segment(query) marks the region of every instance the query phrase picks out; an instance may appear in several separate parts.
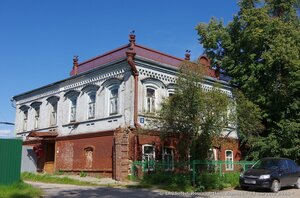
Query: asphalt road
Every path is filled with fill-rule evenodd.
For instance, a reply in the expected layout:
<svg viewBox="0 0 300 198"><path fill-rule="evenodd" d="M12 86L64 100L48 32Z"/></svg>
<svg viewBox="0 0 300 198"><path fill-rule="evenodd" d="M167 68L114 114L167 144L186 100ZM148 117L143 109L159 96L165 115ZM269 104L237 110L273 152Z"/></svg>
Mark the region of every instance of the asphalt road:
<svg viewBox="0 0 300 198"><path fill-rule="evenodd" d="M63 197L90 198L96 198L100 197L105 198L122 198L126 197L133 198L168 198L173 197L210 198L262 198L266 197L273 198L300 198L300 189L288 188L283 189L277 193L272 193L264 191L249 191L235 190L215 192L195 193L166 192L161 190L139 189L120 188L104 187L96 187L80 186L57 184L51 184L32 182L27 182L34 186L41 188L44 192L45 198L59 198Z"/></svg>

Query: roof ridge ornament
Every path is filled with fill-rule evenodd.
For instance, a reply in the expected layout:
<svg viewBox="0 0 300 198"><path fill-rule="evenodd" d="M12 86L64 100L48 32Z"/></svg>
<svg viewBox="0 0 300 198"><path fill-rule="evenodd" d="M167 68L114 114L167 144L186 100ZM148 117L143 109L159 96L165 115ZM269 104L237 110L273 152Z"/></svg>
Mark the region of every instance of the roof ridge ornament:
<svg viewBox="0 0 300 198"><path fill-rule="evenodd" d="M78 55L74 55L73 58L73 72L74 70L73 75L77 75L78 73L78 58L79 56Z"/></svg>
<svg viewBox="0 0 300 198"><path fill-rule="evenodd" d="M189 61L190 59L190 57L191 53L190 55L191 50L186 50L185 59L185 60Z"/></svg>

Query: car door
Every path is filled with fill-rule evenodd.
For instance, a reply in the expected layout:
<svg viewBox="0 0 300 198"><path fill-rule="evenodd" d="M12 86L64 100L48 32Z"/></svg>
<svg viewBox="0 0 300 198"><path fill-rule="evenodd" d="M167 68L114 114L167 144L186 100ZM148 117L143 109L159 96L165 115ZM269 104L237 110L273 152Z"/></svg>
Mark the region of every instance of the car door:
<svg viewBox="0 0 300 198"><path fill-rule="evenodd" d="M288 165L290 173L289 174L289 181L290 185L292 185L296 183L298 178L297 171L297 166L295 162L289 159L290 160L287 160Z"/></svg>
<svg viewBox="0 0 300 198"><path fill-rule="evenodd" d="M290 180L289 176L290 178L290 173L288 168L288 164L286 160L285 159L281 159L279 162L279 168L278 173L281 185L282 186L286 186L290 185L291 180Z"/></svg>

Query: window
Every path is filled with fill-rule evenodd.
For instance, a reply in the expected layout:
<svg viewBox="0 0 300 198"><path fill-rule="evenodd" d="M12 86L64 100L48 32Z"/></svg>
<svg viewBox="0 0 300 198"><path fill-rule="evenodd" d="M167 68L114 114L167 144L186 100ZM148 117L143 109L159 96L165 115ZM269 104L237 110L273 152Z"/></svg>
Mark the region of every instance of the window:
<svg viewBox="0 0 300 198"><path fill-rule="evenodd" d="M117 100L119 100L118 91L120 89L116 88L114 88L110 90L110 115L117 114L118 112L118 105L119 101Z"/></svg>
<svg viewBox="0 0 300 198"><path fill-rule="evenodd" d="M233 165L233 151L231 150L226 150L225 153L225 159L226 165L225 169L228 170L233 170L234 166Z"/></svg>
<svg viewBox="0 0 300 198"><path fill-rule="evenodd" d="M163 148L163 165L165 170L168 171L174 170L174 150L171 148Z"/></svg>
<svg viewBox="0 0 300 198"><path fill-rule="evenodd" d="M149 113L155 113L155 89L149 88L147 88L146 93L146 112Z"/></svg>
<svg viewBox="0 0 300 198"><path fill-rule="evenodd" d="M76 113L77 101L77 97L74 97L70 99L70 122L75 122L76 120Z"/></svg>
<svg viewBox="0 0 300 198"><path fill-rule="evenodd" d="M39 122L40 114L40 107L39 106L34 108L35 110L35 114L34 127L36 130L39 126Z"/></svg>
<svg viewBox="0 0 300 198"><path fill-rule="evenodd" d="M144 171L153 171L155 167L155 147L152 145L143 145L142 148L142 155L144 167Z"/></svg>
<svg viewBox="0 0 300 198"><path fill-rule="evenodd" d="M23 113L23 129L22 127L23 131L24 131L28 130L27 129L28 113L28 110L24 110Z"/></svg>
<svg viewBox="0 0 300 198"><path fill-rule="evenodd" d="M96 92L90 92L92 93L88 94L89 98L88 107L88 119L96 118L95 117L95 106L96 96Z"/></svg>
<svg viewBox="0 0 300 198"><path fill-rule="evenodd" d="M55 102L51 104L52 108L50 118L50 124L51 126L55 126L57 123L57 102Z"/></svg>

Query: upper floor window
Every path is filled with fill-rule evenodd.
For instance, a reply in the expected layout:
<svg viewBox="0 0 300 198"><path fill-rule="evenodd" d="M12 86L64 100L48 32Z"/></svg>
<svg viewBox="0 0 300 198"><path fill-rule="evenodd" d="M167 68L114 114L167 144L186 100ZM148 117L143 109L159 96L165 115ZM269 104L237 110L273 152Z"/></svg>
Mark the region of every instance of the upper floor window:
<svg viewBox="0 0 300 198"><path fill-rule="evenodd" d="M96 97L96 92L90 92L92 93L88 94L89 98L88 96L88 119L96 118L95 117L95 113Z"/></svg>
<svg viewBox="0 0 300 198"><path fill-rule="evenodd" d="M23 131L26 131L27 129L28 115L28 110L24 110L23 113L23 128L22 126Z"/></svg>
<svg viewBox="0 0 300 198"><path fill-rule="evenodd" d="M40 102L33 102L31 105L31 106L34 110L34 129L35 129L39 128L40 114L40 107L42 103Z"/></svg>
<svg viewBox="0 0 300 198"><path fill-rule="evenodd" d="M147 88L146 93L146 112L149 113L154 113L156 110L155 104L156 104L155 98L156 92L156 90L151 88Z"/></svg>
<svg viewBox="0 0 300 198"><path fill-rule="evenodd" d="M22 105L20 108L20 109L22 113L22 131L26 131L27 130L28 116L28 109L30 108L26 105Z"/></svg>
<svg viewBox="0 0 300 198"><path fill-rule="evenodd" d="M50 124L51 126L55 126L57 123L57 102L56 102L52 104L52 108L50 118Z"/></svg>
<svg viewBox="0 0 300 198"><path fill-rule="evenodd" d="M58 103L59 97L55 96L52 96L47 99L47 100L50 105L50 126L54 126L57 125L57 113Z"/></svg>
<svg viewBox="0 0 300 198"><path fill-rule="evenodd" d="M77 97L72 97L74 98L70 98L70 122L75 122L76 120L77 103Z"/></svg>
<svg viewBox="0 0 300 198"><path fill-rule="evenodd" d="M69 122L74 122L76 121L77 107L77 102L79 94L79 92L74 90L70 90L72 91L68 91L64 96L69 99Z"/></svg>
<svg viewBox="0 0 300 198"><path fill-rule="evenodd" d="M34 127L35 129L39 128L39 124L40 114L40 107L39 106L34 108L35 110L35 114Z"/></svg>
<svg viewBox="0 0 300 198"><path fill-rule="evenodd" d="M233 151L231 150L226 150L225 153L225 157L226 167L225 165L226 170L232 170L234 169L233 162Z"/></svg>
<svg viewBox="0 0 300 198"><path fill-rule="evenodd" d="M119 89L117 87L113 87L115 88L110 89L110 115L117 114L118 114L118 110L119 98Z"/></svg>

